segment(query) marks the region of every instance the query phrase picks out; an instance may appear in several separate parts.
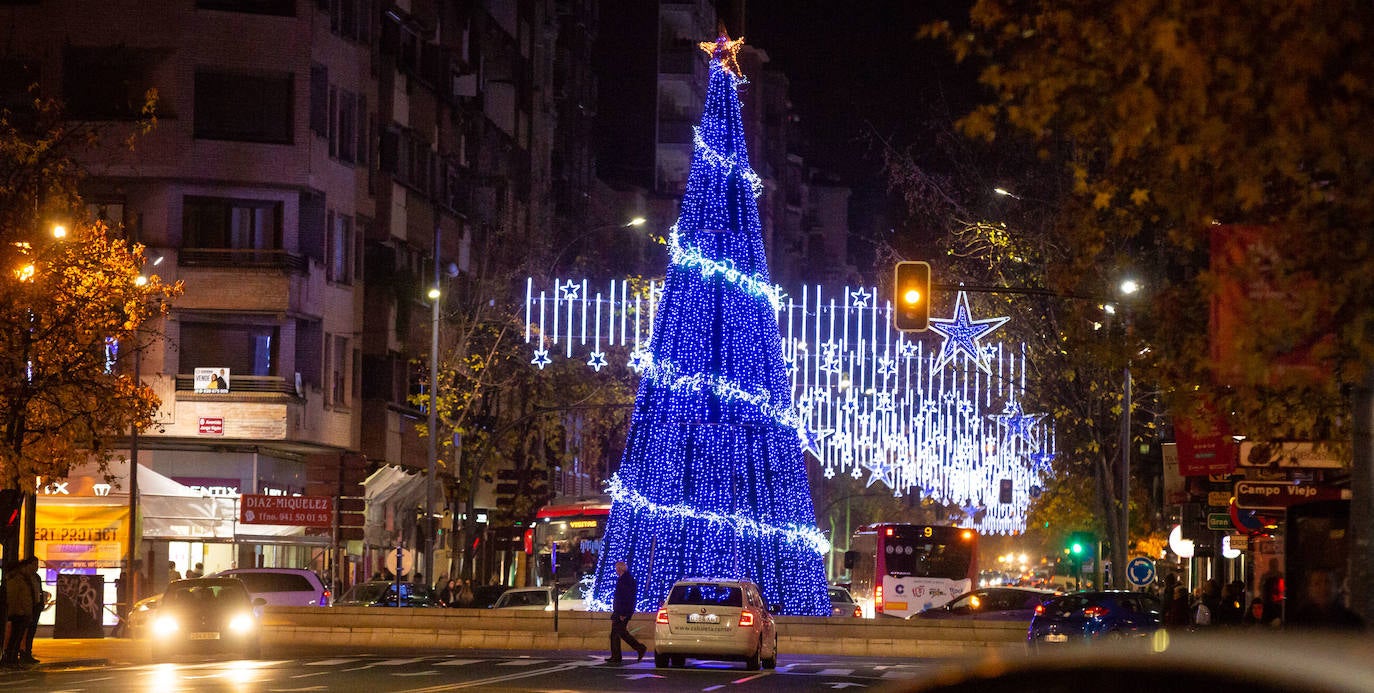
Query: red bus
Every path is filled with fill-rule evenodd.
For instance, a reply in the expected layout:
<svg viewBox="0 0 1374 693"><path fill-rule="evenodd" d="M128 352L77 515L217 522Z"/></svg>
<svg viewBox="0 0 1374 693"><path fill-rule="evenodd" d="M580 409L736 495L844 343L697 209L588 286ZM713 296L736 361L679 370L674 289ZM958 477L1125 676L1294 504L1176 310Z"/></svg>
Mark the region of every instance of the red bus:
<svg viewBox="0 0 1374 693"><path fill-rule="evenodd" d="M534 525L525 532L525 551L530 557L526 585L543 585L551 583L552 548L556 542L559 556L557 562L558 580L561 585L570 586L595 573L597 562L602 546L611 504L609 496L576 499L559 499L543 507L537 512Z"/></svg>
<svg viewBox="0 0 1374 693"><path fill-rule="evenodd" d="M879 523L860 527L853 535L851 549L845 553L845 567L851 571L851 592L867 617L882 615L905 617L926 609L943 605L958 595L972 590L976 583L978 572L977 556L978 536L976 530L958 527L893 523Z"/></svg>

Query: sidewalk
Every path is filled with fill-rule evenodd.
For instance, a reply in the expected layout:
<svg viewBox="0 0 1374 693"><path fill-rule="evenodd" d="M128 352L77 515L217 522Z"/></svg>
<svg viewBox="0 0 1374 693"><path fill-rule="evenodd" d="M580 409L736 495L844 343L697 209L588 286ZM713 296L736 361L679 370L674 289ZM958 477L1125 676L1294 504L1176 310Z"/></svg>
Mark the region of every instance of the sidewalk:
<svg viewBox="0 0 1374 693"><path fill-rule="evenodd" d="M113 664L124 664L147 661L147 642L128 639L110 638L58 639L50 637L51 628L41 628L34 642L34 655L41 663L34 668L39 670L106 666Z"/></svg>

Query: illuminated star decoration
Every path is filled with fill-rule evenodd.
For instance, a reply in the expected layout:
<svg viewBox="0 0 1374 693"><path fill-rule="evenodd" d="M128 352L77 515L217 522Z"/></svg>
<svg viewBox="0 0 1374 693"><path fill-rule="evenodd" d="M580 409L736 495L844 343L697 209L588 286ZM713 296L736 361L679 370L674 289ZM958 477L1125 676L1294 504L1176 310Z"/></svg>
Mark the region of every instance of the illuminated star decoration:
<svg viewBox="0 0 1374 693"><path fill-rule="evenodd" d="M552 362L549 355L549 350L545 348L541 348L534 351L534 357L531 361L532 364L537 366L541 370Z"/></svg>
<svg viewBox="0 0 1374 693"><path fill-rule="evenodd" d="M726 32L722 31L720 35L715 41L703 42L698 43L699 48L715 60L719 61L724 68L739 78L743 77L742 71L737 61L737 53L743 47L745 39L741 37L732 41Z"/></svg>
<svg viewBox="0 0 1374 693"><path fill-rule="evenodd" d="M982 372L990 374L990 367L987 354L979 343L981 339L1007 322L1010 318L1002 317L972 320L966 292L959 291L954 315L952 319L933 318L929 319L929 329L945 337L934 367L936 371L961 354L974 362Z"/></svg>
<svg viewBox="0 0 1374 693"><path fill-rule="evenodd" d="M559 287L562 300L577 300L579 297L581 285L575 283L571 280L568 280L567 282Z"/></svg>
<svg viewBox="0 0 1374 693"><path fill-rule="evenodd" d="M802 448L804 453L809 453L818 458L821 456L821 443L827 436L831 435L831 431L818 431L811 428L808 423L803 422L797 429Z"/></svg>
<svg viewBox="0 0 1374 693"><path fill-rule="evenodd" d="M593 351L590 355L587 365L591 367L598 372L604 367L608 365L604 352L600 351Z"/></svg>
<svg viewBox="0 0 1374 693"><path fill-rule="evenodd" d="M853 306L860 307L868 307L871 294L863 287L861 287L857 290L851 291L850 294Z"/></svg>
<svg viewBox="0 0 1374 693"><path fill-rule="evenodd" d="M1030 433L1045 414L1035 414L1025 415L1019 402L1011 402L1007 406L1004 414L992 415L1007 431L1007 440L1011 441L1018 437L1026 441L1031 441Z"/></svg>

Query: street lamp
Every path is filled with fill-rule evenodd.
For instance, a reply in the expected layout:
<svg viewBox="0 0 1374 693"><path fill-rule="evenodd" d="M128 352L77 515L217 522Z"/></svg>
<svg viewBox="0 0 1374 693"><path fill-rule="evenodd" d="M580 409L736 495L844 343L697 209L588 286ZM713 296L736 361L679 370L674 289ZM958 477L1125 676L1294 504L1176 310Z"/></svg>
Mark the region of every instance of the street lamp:
<svg viewBox="0 0 1374 693"><path fill-rule="evenodd" d="M1122 405L1120 478L1121 498L1121 506L1120 511L1122 550L1117 556L1124 560L1129 560L1129 516L1130 459L1132 410L1133 402L1130 346L1128 341L1127 348L1127 358L1123 375L1123 401ZM1120 283L1118 288L1122 297L1128 297L1138 292L1142 287L1138 281L1128 278ZM1113 570L1113 583L1118 587L1124 587L1125 570ZM1129 341L1130 327L1130 315L1129 306L1124 304L1126 321L1126 337Z"/></svg>
<svg viewBox="0 0 1374 693"><path fill-rule="evenodd" d="M579 234L570 240L554 257L549 268L556 268L564 255L575 245L592 234L604 230L614 228L635 228L644 226L647 222L647 218L643 216L636 216L624 222L614 222L597 225Z"/></svg>

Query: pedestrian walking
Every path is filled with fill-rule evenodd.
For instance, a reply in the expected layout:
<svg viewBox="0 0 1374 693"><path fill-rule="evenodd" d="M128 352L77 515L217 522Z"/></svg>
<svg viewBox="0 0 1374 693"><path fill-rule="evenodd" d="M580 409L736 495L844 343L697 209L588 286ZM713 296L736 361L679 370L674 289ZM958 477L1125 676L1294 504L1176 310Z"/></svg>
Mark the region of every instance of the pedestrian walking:
<svg viewBox="0 0 1374 693"><path fill-rule="evenodd" d="M647 648L628 631L628 622L635 612L637 592L637 584L625 561L618 561L615 565L617 577L614 593L611 618L612 622L610 637L611 656L605 660L609 663L618 663L622 661L621 640L637 652L637 661L642 661Z"/></svg>
<svg viewBox="0 0 1374 693"><path fill-rule="evenodd" d="M461 585L458 598L457 606L461 608L471 608L475 600L475 594L470 579L463 579Z"/></svg>

